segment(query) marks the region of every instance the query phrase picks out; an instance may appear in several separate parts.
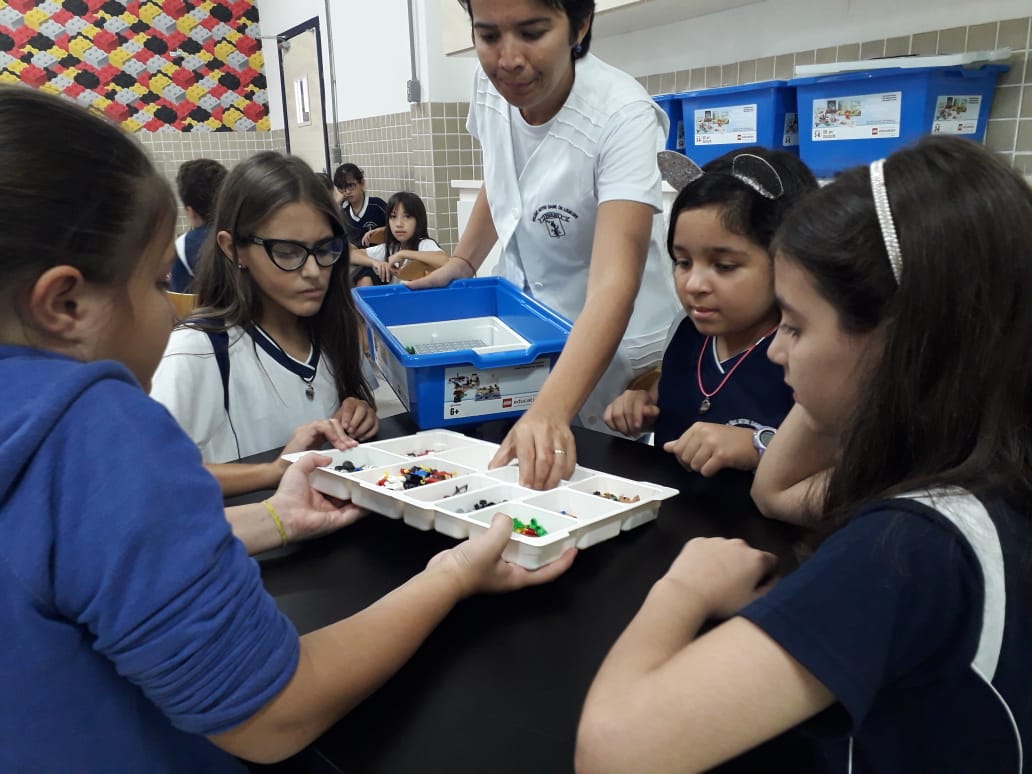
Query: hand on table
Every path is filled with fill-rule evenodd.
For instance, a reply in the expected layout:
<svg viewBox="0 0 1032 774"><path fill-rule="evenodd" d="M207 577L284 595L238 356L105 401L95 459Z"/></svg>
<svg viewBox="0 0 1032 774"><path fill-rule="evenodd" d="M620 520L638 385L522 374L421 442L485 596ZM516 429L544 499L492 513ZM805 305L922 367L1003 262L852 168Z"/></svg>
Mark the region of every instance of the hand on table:
<svg viewBox="0 0 1032 774"><path fill-rule="evenodd" d="M375 407L360 398L349 397L344 399L334 419L340 424L349 436L356 439L365 440L375 435L378 430L378 420Z"/></svg>
<svg viewBox="0 0 1032 774"><path fill-rule="evenodd" d="M318 467L330 464L333 460L326 456L313 453L304 456L287 469L276 492L268 500L279 516L286 531L290 543L327 534L352 523L365 514L365 510L350 503L343 503L327 497L312 488L309 482L309 475Z"/></svg>
<svg viewBox="0 0 1032 774"><path fill-rule="evenodd" d="M711 477L724 468L733 468L750 471L756 468L759 458L753 443L753 429L706 422L695 422L679 439L663 444L663 450L674 455L683 467L697 472L706 477Z"/></svg>
<svg viewBox="0 0 1032 774"><path fill-rule="evenodd" d="M558 485L559 481L572 475L576 464L576 447L569 423L558 418L535 412L532 406L516 423L503 440L497 452L489 463L489 468L504 466L515 458L519 463L519 484L536 489L550 489Z"/></svg>
<svg viewBox="0 0 1032 774"><path fill-rule="evenodd" d="M496 514L488 530L434 556L428 563L427 568L436 568L453 574L459 585L461 597L467 597L475 593L495 593L511 591L552 581L567 570L573 562L577 552L575 548L569 549L553 562L535 570L529 570L503 560L501 555L512 534L512 519L502 514Z"/></svg>
<svg viewBox="0 0 1032 774"><path fill-rule="evenodd" d="M661 581L679 586L684 594L698 598L710 617L728 618L751 602L767 593L774 584L773 573L779 562L774 554L754 549L740 539L710 538L694 538L685 545Z"/></svg>
<svg viewBox="0 0 1032 774"><path fill-rule="evenodd" d="M389 263L385 261L372 261L372 269L382 283L386 284L390 282L392 278L392 273Z"/></svg>
<svg viewBox="0 0 1032 774"><path fill-rule="evenodd" d="M647 390L627 390L606 407L603 418L607 426L631 438L636 438L647 430L651 428L660 411Z"/></svg>

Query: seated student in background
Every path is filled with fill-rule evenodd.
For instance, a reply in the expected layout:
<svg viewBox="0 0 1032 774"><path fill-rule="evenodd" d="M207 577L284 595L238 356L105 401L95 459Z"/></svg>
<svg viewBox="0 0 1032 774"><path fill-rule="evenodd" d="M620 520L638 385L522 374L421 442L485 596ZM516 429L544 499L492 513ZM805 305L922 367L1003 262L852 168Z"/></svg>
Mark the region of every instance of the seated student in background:
<svg viewBox="0 0 1032 774"><path fill-rule="evenodd" d="M184 162L177 171L176 182L179 196L191 226L190 230L175 240L176 260L173 265L170 277L170 290L182 293L191 292L202 245L209 235L209 225L220 186L227 173L226 169L219 161L203 158Z"/></svg>
<svg viewBox="0 0 1032 774"><path fill-rule="evenodd" d="M690 540L604 661L586 700L578 737L578 771L704 771L802 722L831 772L1021 772L1032 747L1032 593L1032 370L1024 366L1032 333L1032 188L995 154L970 140L934 135L867 167L849 169L791 213L775 240L775 287L784 316L770 355L784 370L805 424L838 440L819 518L823 541L801 567L773 585L776 559L737 540ZM699 636L708 618L731 618Z"/></svg>
<svg viewBox="0 0 1032 774"><path fill-rule="evenodd" d="M173 333L153 380L151 395L166 406L196 444L227 495L275 486L286 465L280 461L250 465L222 463L285 445L285 452L322 447L325 442L344 449L375 434L378 426L372 393L363 377L357 313L349 290L347 244L338 209L314 172L298 158L265 151L238 163L224 182L213 221L214 237L195 284L199 308Z"/></svg>
<svg viewBox="0 0 1032 774"><path fill-rule="evenodd" d="M308 487L307 475L329 458L311 454L291 468L269 501L228 509L190 439L145 391L174 322L166 292L176 213L174 194L135 141L119 128L60 98L20 86L0 85L0 206L7 219L0 233L0 481L0 621L5 657L0 664L0 772L241 772L240 759L269 763L298 752L391 676L460 599L476 592L505 591L550 580L570 565L574 552L533 573L500 560L513 523L500 515L488 531L436 556L406 584L351 617L301 637L263 588L259 569L230 531L226 516L258 543L280 544L273 512L287 529L305 522L329 529L355 517L357 508L335 506ZM91 207L81 207L81 181L89 181Z"/></svg>
<svg viewBox="0 0 1032 774"><path fill-rule="evenodd" d="M408 260L417 260L426 264L433 269L443 266L449 258L436 241L429 236L427 212L423 201L417 194L410 192L397 192L389 200L386 207L388 215L388 226L384 243L363 249L351 249L351 264L365 268L367 272L355 281L356 286L378 285L398 281L396 276Z"/></svg>
<svg viewBox="0 0 1032 774"><path fill-rule="evenodd" d="M333 181L336 191L336 198L342 209L349 242L358 248L369 244L370 232L382 234L387 222L386 204L382 198L367 195L365 188L364 171L352 163L343 163L334 170Z"/></svg>
<svg viewBox="0 0 1032 774"><path fill-rule="evenodd" d="M673 264L675 288L687 316L682 317L667 345L658 382L648 390L628 390L608 406L603 417L610 428L635 438L652 428L656 446L674 454L683 467L711 477L724 468L754 470L765 443L793 405L791 390L784 385L781 369L765 357L780 316L774 298L772 260L768 250L776 229L798 201L818 187L815 177L798 157L786 152L753 147L730 152L706 164L679 193L672 206L667 245Z"/></svg>

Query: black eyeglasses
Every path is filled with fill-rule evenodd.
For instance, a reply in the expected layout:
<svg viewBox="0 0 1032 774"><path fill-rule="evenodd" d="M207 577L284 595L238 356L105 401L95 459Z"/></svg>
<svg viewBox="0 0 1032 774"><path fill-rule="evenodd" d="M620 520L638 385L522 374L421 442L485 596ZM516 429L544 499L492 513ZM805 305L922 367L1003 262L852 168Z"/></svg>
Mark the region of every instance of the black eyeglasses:
<svg viewBox="0 0 1032 774"><path fill-rule="evenodd" d="M314 257L318 265L324 268L332 266L341 258L347 247L346 239L339 236L334 236L318 242L310 248L303 244L291 240L267 239L252 235L242 238L242 241L262 246L269 257L278 268L285 271L295 271L302 268L310 256Z"/></svg>

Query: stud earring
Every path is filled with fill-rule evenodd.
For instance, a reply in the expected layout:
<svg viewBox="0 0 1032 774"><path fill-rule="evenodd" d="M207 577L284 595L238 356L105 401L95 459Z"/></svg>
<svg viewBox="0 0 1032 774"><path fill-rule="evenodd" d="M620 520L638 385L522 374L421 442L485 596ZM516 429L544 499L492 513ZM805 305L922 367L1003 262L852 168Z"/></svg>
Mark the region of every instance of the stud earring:
<svg viewBox="0 0 1032 774"><path fill-rule="evenodd" d="M583 47L582 44L578 43L574 48L573 52L575 57L580 57L583 51Z"/></svg>

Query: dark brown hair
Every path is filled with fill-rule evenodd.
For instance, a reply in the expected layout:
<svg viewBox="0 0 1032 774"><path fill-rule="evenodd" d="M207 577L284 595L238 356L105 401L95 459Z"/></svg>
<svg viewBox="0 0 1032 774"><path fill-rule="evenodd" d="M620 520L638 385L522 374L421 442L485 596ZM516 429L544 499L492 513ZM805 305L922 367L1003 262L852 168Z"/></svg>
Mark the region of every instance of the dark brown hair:
<svg viewBox="0 0 1032 774"><path fill-rule="evenodd" d="M577 32L586 21L588 25L586 33L579 46L574 48L571 52L571 58L575 60L587 55L590 47L595 6L594 0L537 0L546 6L562 12L566 15L570 25L571 44L575 41ZM464 8L472 21L472 12L470 0L458 0L459 4Z"/></svg>
<svg viewBox="0 0 1032 774"><path fill-rule="evenodd" d="M855 334L877 330L882 343L880 357L857 387L863 398L843 432L840 457L831 474L824 505L829 527L844 523L864 502L932 486L957 485L981 496L1000 497L1025 510L1032 496L1032 371L1027 364L1032 325L1032 188L990 151L968 140L934 135L891 155L885 163L885 181L904 263L898 287L892 274L872 196L869 168L852 168L793 210L774 241L779 258L797 263L810 277L818 291L837 311L841 330Z"/></svg>

